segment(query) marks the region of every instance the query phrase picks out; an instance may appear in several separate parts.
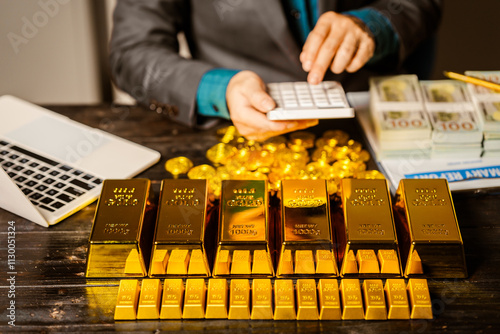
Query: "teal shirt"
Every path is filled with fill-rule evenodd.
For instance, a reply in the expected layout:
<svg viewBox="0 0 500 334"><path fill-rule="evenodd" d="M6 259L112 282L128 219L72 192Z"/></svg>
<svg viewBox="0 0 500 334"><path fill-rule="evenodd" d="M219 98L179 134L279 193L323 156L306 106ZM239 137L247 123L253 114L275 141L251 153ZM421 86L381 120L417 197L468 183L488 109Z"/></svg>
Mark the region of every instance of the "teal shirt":
<svg viewBox="0 0 500 334"><path fill-rule="evenodd" d="M201 79L198 88L196 99L198 113L204 116L225 118L230 119L229 113L226 102L226 92L227 86L232 77L240 71L231 69L217 68L206 72ZM399 46L399 39L390 22L386 17L376 10L371 8L363 8L342 13L342 14L356 17L363 21L368 28L370 29L375 40L376 48L373 56L368 62L368 64L373 64L392 54L397 53ZM289 22L292 32L299 41L304 44L308 35L314 27L319 17L318 5L317 0L285 0L283 4L285 12L292 13L293 17Z"/></svg>

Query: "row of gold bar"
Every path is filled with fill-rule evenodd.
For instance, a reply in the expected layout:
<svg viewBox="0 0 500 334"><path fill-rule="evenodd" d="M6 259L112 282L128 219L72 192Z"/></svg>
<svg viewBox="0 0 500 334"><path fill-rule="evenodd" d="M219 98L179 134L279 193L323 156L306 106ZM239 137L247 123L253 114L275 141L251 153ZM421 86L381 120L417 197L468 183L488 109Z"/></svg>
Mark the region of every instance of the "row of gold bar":
<svg viewBox="0 0 500 334"><path fill-rule="evenodd" d="M138 280L121 280L115 311L115 320L156 319L212 319L313 320L363 320L412 319L432 319L432 306L426 279L409 279L406 286L404 279L387 279L384 285L381 279L365 279L361 285L359 279L342 279L339 287L337 279L319 279L318 283L313 279L297 279L295 285L292 279L274 279L274 288L271 279L231 279L229 283L226 279L208 279L208 288L205 279L186 279L185 286L182 279L165 279L162 287L161 279L143 279L141 287Z"/></svg>
<svg viewBox="0 0 500 334"><path fill-rule="evenodd" d="M163 278L167 277L266 278L379 278L416 277L423 274L427 277L446 278L467 277L462 241L449 189L446 180L402 180L398 189L394 212L397 218L395 223L391 201L386 180L376 179L341 179L341 200L332 209L325 180L282 180L279 196L280 208L270 206L266 180L226 180L222 182L218 225L208 228L207 207L207 182L203 180L163 180L156 220L156 225L147 221L148 204L149 180L105 180L90 237L86 277L144 277ZM207 246L212 238L216 244Z"/></svg>

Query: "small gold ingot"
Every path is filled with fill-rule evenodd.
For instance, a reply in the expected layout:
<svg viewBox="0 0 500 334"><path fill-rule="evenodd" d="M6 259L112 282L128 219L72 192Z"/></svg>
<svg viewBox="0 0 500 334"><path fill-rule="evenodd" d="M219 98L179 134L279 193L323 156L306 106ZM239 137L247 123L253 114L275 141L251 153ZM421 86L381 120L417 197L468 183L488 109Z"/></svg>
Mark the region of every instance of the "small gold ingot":
<svg viewBox="0 0 500 334"><path fill-rule="evenodd" d="M201 249L193 249L191 252L190 261L189 259L188 275L199 275L208 276L208 271L207 264L204 257L202 252Z"/></svg>
<svg viewBox="0 0 500 334"><path fill-rule="evenodd" d="M341 309L339 293L338 284L336 279L320 279L318 284L319 296L320 311L319 318L321 320L341 320Z"/></svg>
<svg viewBox="0 0 500 334"><path fill-rule="evenodd" d="M273 319L272 302L272 285L270 279L253 279L252 284L252 304L251 319L254 320L259 319L264 320L268 320Z"/></svg>
<svg viewBox="0 0 500 334"><path fill-rule="evenodd" d="M125 265L124 273L127 274L140 274L144 271L143 270L140 259L137 249L132 249L129 254L126 260Z"/></svg>
<svg viewBox="0 0 500 334"><path fill-rule="evenodd" d="M363 304L361 294L360 284L358 279L342 279L340 286L342 305L343 307L342 320L360 320L364 318Z"/></svg>
<svg viewBox="0 0 500 334"><path fill-rule="evenodd" d="M209 279L208 283L207 300L207 304L205 318L210 319L227 319L228 315L227 310L227 298L228 294L227 287L227 279Z"/></svg>
<svg viewBox="0 0 500 334"><path fill-rule="evenodd" d="M387 313L385 301L384 290L382 280L378 279L368 280L369 279L363 281L363 290L365 309L365 320L387 320Z"/></svg>
<svg viewBox="0 0 500 334"><path fill-rule="evenodd" d="M336 265L332 252L329 250L317 250L316 253L316 273L319 274L335 274L336 272Z"/></svg>
<svg viewBox="0 0 500 334"><path fill-rule="evenodd" d="M384 290L385 290L386 297L388 310L388 319L409 319L410 317L408 298L405 283L403 279L387 279Z"/></svg>
<svg viewBox="0 0 500 334"><path fill-rule="evenodd" d="M296 320L294 289L293 281L289 279L277 279L274 283L274 301L275 303L274 320Z"/></svg>
<svg viewBox="0 0 500 334"><path fill-rule="evenodd" d="M159 313L162 290L162 286L159 279L143 279L141 289L138 306L137 319L158 319L160 315Z"/></svg>
<svg viewBox="0 0 500 334"><path fill-rule="evenodd" d="M252 274L259 274L272 275L272 268L270 268L270 263L271 263L268 257L268 253L264 250L255 250L253 253L252 270Z"/></svg>
<svg viewBox="0 0 500 334"><path fill-rule="evenodd" d="M293 274L293 269L292 254L290 249L286 250L285 250L281 256L279 264L280 268L280 273L286 275Z"/></svg>
<svg viewBox="0 0 500 334"><path fill-rule="evenodd" d="M135 320L137 316L136 312L137 308L140 289L138 280L121 280L120 283L114 317L115 320Z"/></svg>
<svg viewBox="0 0 500 334"><path fill-rule="evenodd" d="M251 263L250 250L234 250L233 253L231 268L231 275L247 275L251 274Z"/></svg>
<svg viewBox="0 0 500 334"><path fill-rule="evenodd" d="M411 305L411 312L410 319L433 319L432 306L427 281L426 279L414 279L409 279L407 288Z"/></svg>
<svg viewBox="0 0 500 334"><path fill-rule="evenodd" d="M151 272L154 274L165 274L165 272L168 261L169 256L168 255L168 250L164 249L160 249L162 250L157 250L154 252L151 264L152 268L151 267Z"/></svg>
<svg viewBox="0 0 500 334"><path fill-rule="evenodd" d="M355 255L353 250L349 250L348 254L347 255L344 260L343 270L343 274L357 274L358 272L358 267Z"/></svg>
<svg viewBox="0 0 500 334"><path fill-rule="evenodd" d="M181 278L176 279L165 279L164 282L163 292L160 315L160 319L182 319L182 306L184 294L184 284Z"/></svg>
<svg viewBox="0 0 500 334"><path fill-rule="evenodd" d="M230 293L229 310L228 319L250 319L250 287L248 279L232 279L230 285Z"/></svg>
<svg viewBox="0 0 500 334"><path fill-rule="evenodd" d="M361 249L357 251L356 258L359 268L359 273L363 274L368 273L372 274L373 273L379 273L379 265L374 250L370 249Z"/></svg>
<svg viewBox="0 0 500 334"><path fill-rule="evenodd" d="M379 249L377 255L380 266L380 272L383 274L387 273L388 274L400 274L400 269L399 264L398 257L394 249Z"/></svg>
<svg viewBox="0 0 500 334"><path fill-rule="evenodd" d="M318 309L316 291L316 284L314 279L297 279L297 320L318 320Z"/></svg>
<svg viewBox="0 0 500 334"><path fill-rule="evenodd" d="M313 252L310 250L296 250L295 253L295 274L314 274L315 272L315 267L314 263Z"/></svg>
<svg viewBox="0 0 500 334"><path fill-rule="evenodd" d="M409 257L408 262L409 264L407 265L408 269L408 275L419 274L423 274L424 272L423 271L422 262L418 254L417 250L414 250Z"/></svg>
<svg viewBox="0 0 500 334"><path fill-rule="evenodd" d="M186 283L184 300L183 315L183 319L200 319L205 317L206 286L204 279L186 279Z"/></svg>
<svg viewBox="0 0 500 334"><path fill-rule="evenodd" d="M188 267L189 261L189 250L185 249L176 249L171 252L168 262L167 267L167 275L186 275Z"/></svg>
<svg viewBox="0 0 500 334"><path fill-rule="evenodd" d="M230 271L231 258L230 255L229 250L222 250L217 253L216 268L213 270L219 275L229 275Z"/></svg>

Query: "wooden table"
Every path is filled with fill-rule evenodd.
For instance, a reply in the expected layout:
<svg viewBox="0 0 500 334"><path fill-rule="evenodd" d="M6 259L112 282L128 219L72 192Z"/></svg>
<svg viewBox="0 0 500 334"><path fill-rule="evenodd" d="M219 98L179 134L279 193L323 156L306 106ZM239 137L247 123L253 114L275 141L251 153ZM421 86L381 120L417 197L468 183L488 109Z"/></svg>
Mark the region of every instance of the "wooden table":
<svg viewBox="0 0 500 334"><path fill-rule="evenodd" d="M389 333L421 332L472 333L499 333L500 322L500 193L477 193L454 194L454 201L463 238L470 278L453 280L428 280L433 302L434 316L433 320L375 321L231 321L227 320L179 321L137 321L115 322L113 316L118 287L118 280L86 280L85 269L87 244L96 205L92 204L57 225L46 229L0 208L0 333L18 331L28 332L49 331L67 332L118 331L140 331L144 332L173 331L216 333L247 332L264 333L320 332ZM51 109L88 125L102 129L161 152L162 158L159 163L138 176L153 180L153 189L159 190L159 180L170 177L162 168L167 159L181 155L189 157L197 164L206 163L205 150L217 142L214 129L203 131L190 129L174 124L160 114L135 107L100 106L96 107L55 107ZM7 261L8 222L15 222L15 298L7 298L10 288ZM344 128L356 139L360 140L360 132L354 120L325 121L314 129L319 133L329 128ZM15 327L8 326L9 304L9 300L15 300Z"/></svg>

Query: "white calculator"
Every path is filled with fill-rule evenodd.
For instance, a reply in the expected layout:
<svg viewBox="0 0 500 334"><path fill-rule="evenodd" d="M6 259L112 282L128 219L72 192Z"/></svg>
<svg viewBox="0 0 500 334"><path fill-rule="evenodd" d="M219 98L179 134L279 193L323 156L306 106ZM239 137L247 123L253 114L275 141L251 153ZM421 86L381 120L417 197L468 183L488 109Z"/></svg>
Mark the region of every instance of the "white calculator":
<svg viewBox="0 0 500 334"><path fill-rule="evenodd" d="M316 85L312 85L306 82L292 82L270 83L267 85L270 96L275 100L277 107L273 110L267 113L268 120L288 120L311 119L323 119L350 118L354 117L354 109L349 106L346 96L341 84L335 81L326 81Z"/></svg>

